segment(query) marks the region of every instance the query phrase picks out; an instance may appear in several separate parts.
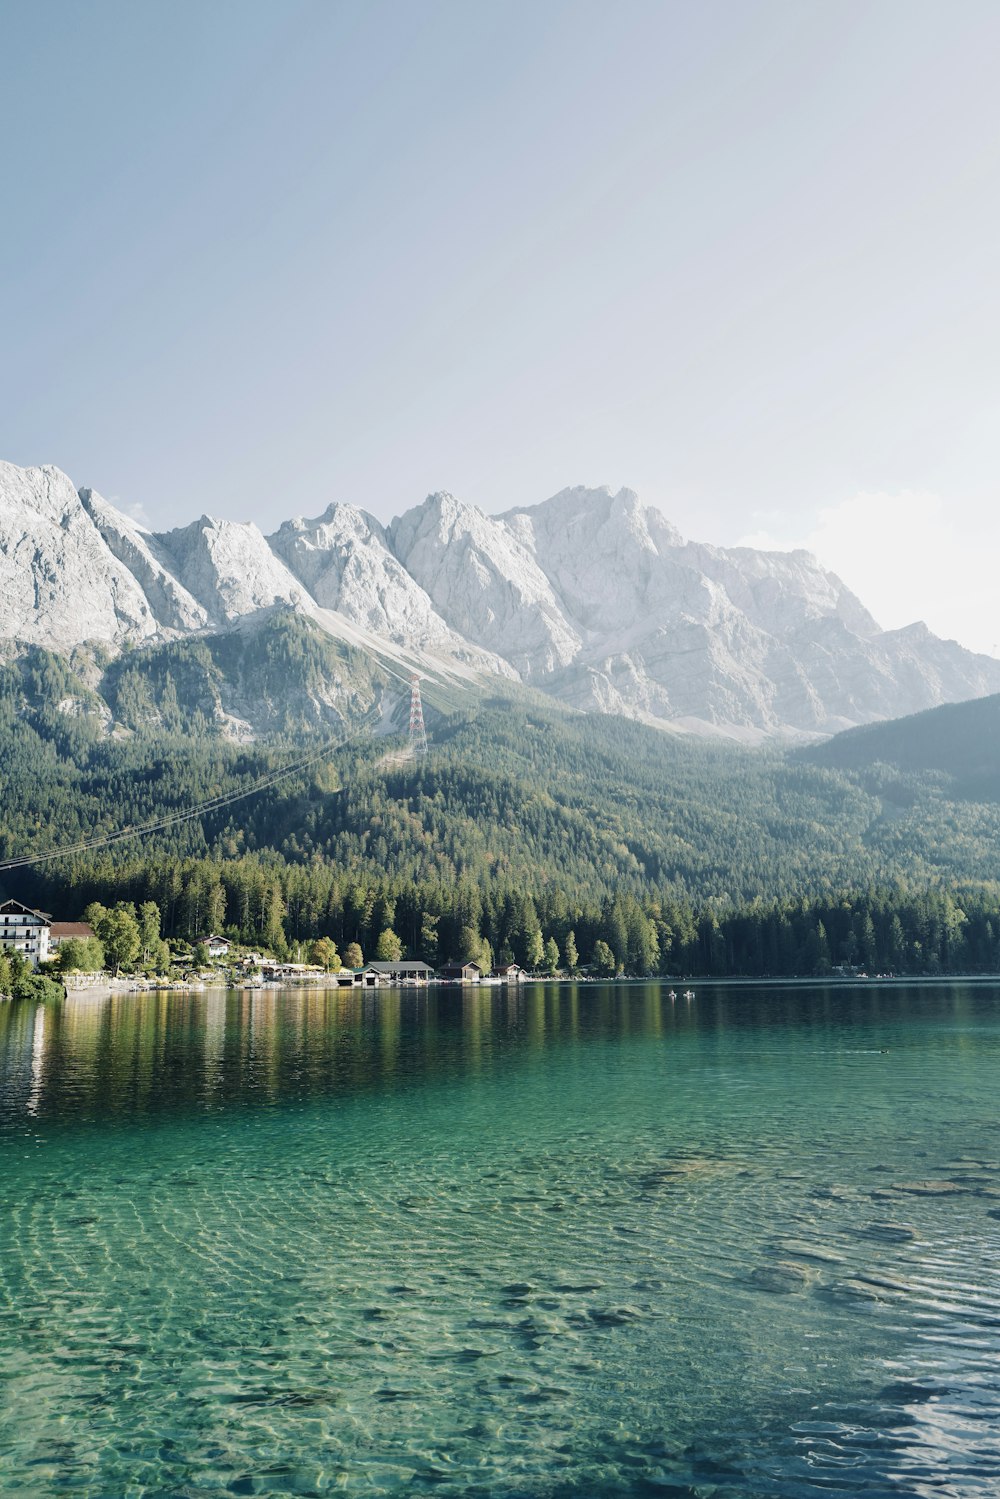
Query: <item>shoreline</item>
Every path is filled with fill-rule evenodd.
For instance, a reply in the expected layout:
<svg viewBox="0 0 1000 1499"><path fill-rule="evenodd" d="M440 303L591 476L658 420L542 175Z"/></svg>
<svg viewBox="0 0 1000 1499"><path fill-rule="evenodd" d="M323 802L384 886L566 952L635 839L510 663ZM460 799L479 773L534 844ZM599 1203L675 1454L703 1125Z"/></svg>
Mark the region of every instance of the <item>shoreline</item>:
<svg viewBox="0 0 1000 1499"><path fill-rule="evenodd" d="M458 983L446 980L404 984L358 985L345 986L319 979L297 979L265 986L203 981L191 984L175 983L161 985L124 980L67 988L66 1002L98 1002L114 997L152 993L185 995L220 992L281 994L311 991L376 994L380 992L405 993L436 991L517 993L527 988L559 986L580 988L658 985L664 987L698 984L709 988L780 989L814 988L859 989L955 984L1000 987L1000 974L956 974L940 975L887 975L864 978L839 976L808 977L706 976L677 977L581 978L529 978L513 983Z"/></svg>

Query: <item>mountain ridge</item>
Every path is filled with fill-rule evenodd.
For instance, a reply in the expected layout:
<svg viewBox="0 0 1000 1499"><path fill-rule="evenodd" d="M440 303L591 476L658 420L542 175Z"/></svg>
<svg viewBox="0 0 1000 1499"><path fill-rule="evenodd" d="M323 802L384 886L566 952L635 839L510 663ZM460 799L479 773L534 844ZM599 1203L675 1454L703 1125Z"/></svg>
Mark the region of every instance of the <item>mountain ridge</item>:
<svg viewBox="0 0 1000 1499"><path fill-rule="evenodd" d="M692 542L629 489L570 487L544 501L491 516L442 490L384 526L361 507L334 502L314 518L295 516L266 537L256 525L204 516L166 532L151 532L52 466L24 470L0 462L0 640L39 646L66 654L87 641L115 651L219 630L276 607L292 608L334 636L414 669L467 677L517 679L574 709L622 714L668 728L744 738L815 739L853 726L1000 691L1000 662L934 636L920 623L886 632L842 581L805 552L775 553Z"/></svg>

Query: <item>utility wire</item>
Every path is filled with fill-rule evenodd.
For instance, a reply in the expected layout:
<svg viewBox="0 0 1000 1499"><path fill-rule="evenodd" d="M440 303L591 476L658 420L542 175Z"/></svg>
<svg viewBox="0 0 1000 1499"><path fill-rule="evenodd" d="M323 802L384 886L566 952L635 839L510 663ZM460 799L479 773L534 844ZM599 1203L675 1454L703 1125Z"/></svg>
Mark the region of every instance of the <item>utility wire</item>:
<svg viewBox="0 0 1000 1499"><path fill-rule="evenodd" d="M341 748L358 736L354 734L333 741L329 741L313 754L262 778L251 787L205 800L194 807L137 827L129 826L111 833L39 853L0 861L0 871L19 869L103 847L129 838L140 837L192 820L259 793L283 779L300 772Z"/></svg>
<svg viewBox="0 0 1000 1499"><path fill-rule="evenodd" d="M32 855L26 855L0 861L0 872L30 867L34 865L105 847L130 838L141 837L176 826L255 795L282 780L303 770L349 743L357 733L327 743L316 753L263 778L249 788L208 799L185 811L136 827L129 826L101 836L87 839ZM380 659L381 668L406 687L410 681ZM361 721L362 728L373 721L371 714Z"/></svg>

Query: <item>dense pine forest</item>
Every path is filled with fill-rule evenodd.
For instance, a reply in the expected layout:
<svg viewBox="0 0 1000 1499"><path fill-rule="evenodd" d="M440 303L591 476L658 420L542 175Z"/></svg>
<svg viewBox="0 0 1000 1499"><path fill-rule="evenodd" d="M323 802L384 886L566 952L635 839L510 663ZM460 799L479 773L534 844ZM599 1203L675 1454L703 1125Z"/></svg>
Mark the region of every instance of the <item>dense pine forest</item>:
<svg viewBox="0 0 1000 1499"><path fill-rule="evenodd" d="M880 726L806 751L754 750L672 736L627 720L569 714L520 696L464 699L433 712L431 751L411 760L401 739L373 736L361 710L328 742L331 725L288 725L262 742L235 744L191 704L212 669L194 642L183 647L197 686L183 677L176 653L114 663L96 691L62 659L34 650L0 671L0 861L62 848L160 821L156 834L0 872L0 890L71 919L93 901L157 904L165 937L189 940L212 928L287 954L322 936L373 956L387 933L409 953L435 963L453 957L510 958L534 969L591 965L604 972L811 974L843 965L875 972L991 971L1000 966L1000 784L993 736L977 735L974 754L959 721L894 731L910 756L880 757L894 726ZM291 669L318 673L310 642L287 632L268 638L272 690ZM301 766L251 795L178 822L192 806L249 791L290 766ZM965 760L953 770L940 746L963 743ZM930 758L912 749L918 740L938 747ZM989 713L981 703L948 712ZM253 661L239 659L248 684Z"/></svg>
<svg viewBox="0 0 1000 1499"><path fill-rule="evenodd" d="M107 856L74 867L68 874L25 881L28 896L61 910L82 911L92 901L157 906L165 936L193 941L206 930L220 931L249 944L263 944L281 956L303 957L318 938L329 938L342 956L355 943L364 959L405 953L436 965L457 957L474 959L484 966L514 959L531 971L594 969L597 973L780 976L829 974L836 966L869 973L997 972L1000 968L1000 884L917 891L904 886L796 900L759 901L718 911L679 897L616 895L593 903L572 896L559 885L542 884L533 892L498 883L417 883L398 878L364 879L325 865L294 865L276 858L209 859L155 858L118 862Z"/></svg>

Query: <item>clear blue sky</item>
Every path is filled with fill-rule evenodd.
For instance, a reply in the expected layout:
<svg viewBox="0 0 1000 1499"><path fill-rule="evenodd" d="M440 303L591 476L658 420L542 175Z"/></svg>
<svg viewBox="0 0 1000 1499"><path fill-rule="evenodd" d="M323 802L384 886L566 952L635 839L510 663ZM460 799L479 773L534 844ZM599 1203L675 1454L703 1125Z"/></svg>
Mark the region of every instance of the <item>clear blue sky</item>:
<svg viewBox="0 0 1000 1499"><path fill-rule="evenodd" d="M919 490L980 546L996 505L1000 450L1000 4L799 0L789 3L428 0L261 4L261 0L0 0L0 456L21 464L51 462L162 527L206 511L271 525L346 499L387 518L441 487L492 510L539 500L569 483L631 485L694 536L730 541L751 532L791 543L822 534L821 511Z"/></svg>

